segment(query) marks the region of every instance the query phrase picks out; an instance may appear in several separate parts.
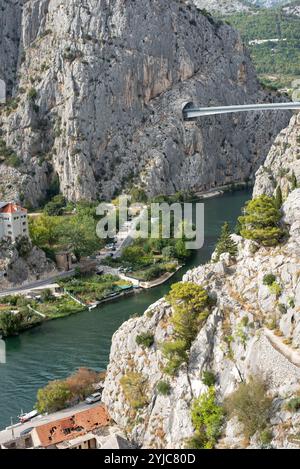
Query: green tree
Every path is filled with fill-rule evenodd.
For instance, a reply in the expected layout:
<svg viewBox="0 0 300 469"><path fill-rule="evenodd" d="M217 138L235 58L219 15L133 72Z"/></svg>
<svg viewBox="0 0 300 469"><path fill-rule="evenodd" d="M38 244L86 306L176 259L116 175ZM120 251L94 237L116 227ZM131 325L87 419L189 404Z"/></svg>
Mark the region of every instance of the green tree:
<svg viewBox="0 0 300 469"><path fill-rule="evenodd" d="M44 213L50 216L58 216L63 214L63 210L66 205L66 200L64 196L60 194L54 196L51 201L46 204L44 208Z"/></svg>
<svg viewBox="0 0 300 469"><path fill-rule="evenodd" d="M173 308L173 313L171 321L174 327L174 331L179 338L185 340L189 348L203 322L207 319L209 312L209 297L206 291L202 286L189 282L178 282L180 283L173 284L169 293L166 298Z"/></svg>
<svg viewBox="0 0 300 469"><path fill-rule="evenodd" d="M278 185L276 190L275 199L275 206L278 210L279 209L282 207L283 201L282 191L280 185Z"/></svg>
<svg viewBox="0 0 300 469"><path fill-rule="evenodd" d="M241 225L241 234L244 238L253 240L265 246L274 246L278 244L284 235L283 229L278 225L281 218L281 214L279 210L275 205L274 199L265 195L262 195L246 203L243 216L239 217L239 221Z"/></svg>
<svg viewBox="0 0 300 469"><path fill-rule="evenodd" d="M47 245L52 246L56 243L58 238L57 233L57 229L60 223L59 217L51 217L45 214L37 217L31 217L29 220L29 226L30 236L33 243L35 245L42 248Z"/></svg>
<svg viewBox="0 0 300 469"><path fill-rule="evenodd" d="M174 259L176 256L176 251L174 247L174 246L169 245L171 246L167 246L162 250L162 254L164 258L164 259L168 261Z"/></svg>
<svg viewBox="0 0 300 469"><path fill-rule="evenodd" d="M178 239L175 244L175 247L176 257L183 260L188 258L190 254L191 253L187 250L185 241L182 239Z"/></svg>
<svg viewBox="0 0 300 469"><path fill-rule="evenodd" d="M8 312L4 312L0 314L0 329L2 332L3 336L7 337L10 336L17 334L20 330L22 323L22 317L21 313L15 314Z"/></svg>
<svg viewBox="0 0 300 469"><path fill-rule="evenodd" d="M96 221L91 215L78 215L69 218L59 225L58 230L58 236L61 242L69 247L69 248L74 254L77 260L80 261L81 257L93 254L101 245L101 240L97 237L96 230Z"/></svg>
<svg viewBox="0 0 300 469"><path fill-rule="evenodd" d="M213 449L221 433L221 429L224 417L224 411L222 407L217 404L215 388L211 386L208 391L193 402L191 414L192 414L192 422L195 429L195 435L188 442L188 446L197 449Z"/></svg>
<svg viewBox="0 0 300 469"><path fill-rule="evenodd" d="M215 254L215 261L219 261L221 254L225 253L229 253L233 257L237 255L238 249L237 245L233 240L232 241L230 228L228 222L225 222L223 226L222 225L221 233L220 237L216 245Z"/></svg>
<svg viewBox="0 0 300 469"><path fill-rule="evenodd" d="M57 380L50 382L43 388L38 390L36 408L41 414L54 412L63 409L66 405L68 401L71 397L71 392L67 384L63 381Z"/></svg>
<svg viewBox="0 0 300 469"><path fill-rule="evenodd" d="M142 259L145 255L143 248L139 246L129 246L123 250L122 257L122 259L126 262L134 264L140 264Z"/></svg>

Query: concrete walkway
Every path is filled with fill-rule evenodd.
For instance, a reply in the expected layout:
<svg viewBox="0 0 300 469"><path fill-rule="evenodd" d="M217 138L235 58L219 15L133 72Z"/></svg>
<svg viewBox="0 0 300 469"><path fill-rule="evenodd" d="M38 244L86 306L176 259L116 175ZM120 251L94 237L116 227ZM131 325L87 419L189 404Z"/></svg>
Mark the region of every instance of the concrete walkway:
<svg viewBox="0 0 300 469"><path fill-rule="evenodd" d="M296 366L300 368L300 353L293 349L289 346L283 343L282 338L277 336L271 331L268 329L264 329L264 333L267 338L275 350L282 354L289 362Z"/></svg>

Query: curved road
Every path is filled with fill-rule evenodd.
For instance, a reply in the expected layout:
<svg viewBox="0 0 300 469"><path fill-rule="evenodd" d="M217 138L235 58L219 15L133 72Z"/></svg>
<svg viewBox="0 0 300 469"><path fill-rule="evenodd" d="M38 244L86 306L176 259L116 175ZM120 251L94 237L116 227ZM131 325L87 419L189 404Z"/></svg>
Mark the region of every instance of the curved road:
<svg viewBox="0 0 300 469"><path fill-rule="evenodd" d="M55 283L56 280L74 275L75 271L74 269L66 272L58 273L55 275L42 280L40 280L30 283L26 284L16 287L0 291L0 297L12 294L16 294L22 292Z"/></svg>

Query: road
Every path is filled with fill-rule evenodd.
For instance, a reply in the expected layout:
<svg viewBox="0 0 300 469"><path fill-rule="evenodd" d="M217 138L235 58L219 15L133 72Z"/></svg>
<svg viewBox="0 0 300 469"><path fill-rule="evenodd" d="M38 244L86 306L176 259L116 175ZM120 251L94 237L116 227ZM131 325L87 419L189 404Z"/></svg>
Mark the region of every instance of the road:
<svg viewBox="0 0 300 469"><path fill-rule="evenodd" d="M214 107L192 108L188 108L183 111L184 117L186 120L191 119L203 116L222 114L235 113L239 112L260 111L283 110L300 110L300 102L290 102L288 103L282 103L260 104L244 105L226 106Z"/></svg>
<svg viewBox="0 0 300 469"><path fill-rule="evenodd" d="M75 412L92 408L98 406L100 402L94 403L96 404L89 405L83 402L75 406L62 410L52 414L43 416L39 416L35 418L29 422L22 424L17 424L12 427L7 427L7 429L0 431L0 444L7 442L13 438L13 433L15 438L20 436L21 432L28 428L35 427L54 421L74 415Z"/></svg>
<svg viewBox="0 0 300 469"><path fill-rule="evenodd" d="M72 269L71 271L59 273L54 276L42 280L36 281L32 283L25 284L21 286L8 289L0 291L0 297L12 294L16 294L21 293L28 290L41 287L46 286L54 282L58 279L65 278L74 275L76 269Z"/></svg>

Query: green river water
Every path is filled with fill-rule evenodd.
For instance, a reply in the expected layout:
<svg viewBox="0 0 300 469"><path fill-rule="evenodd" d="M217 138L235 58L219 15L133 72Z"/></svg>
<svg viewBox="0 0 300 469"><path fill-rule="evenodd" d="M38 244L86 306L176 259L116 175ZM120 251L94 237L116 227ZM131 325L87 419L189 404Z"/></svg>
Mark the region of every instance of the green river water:
<svg viewBox="0 0 300 469"><path fill-rule="evenodd" d="M99 370L104 370L108 363L112 335L124 321L134 314L142 314L148 306L160 298L169 290L170 284L180 280L185 271L197 265L202 264L209 260L221 227L224 221L228 221L234 226L241 208L251 196L250 190L230 193L205 201L205 246L197 252L184 268L177 273L168 283L150 290L142 292L102 306L98 309L84 312L62 319L49 322L15 337L6 340L7 356L7 361L6 365L0 364L0 429L8 425L11 417L16 421L21 409L26 412L32 410L35 400L37 390L51 380L64 378L74 372L78 367L83 366Z"/></svg>

